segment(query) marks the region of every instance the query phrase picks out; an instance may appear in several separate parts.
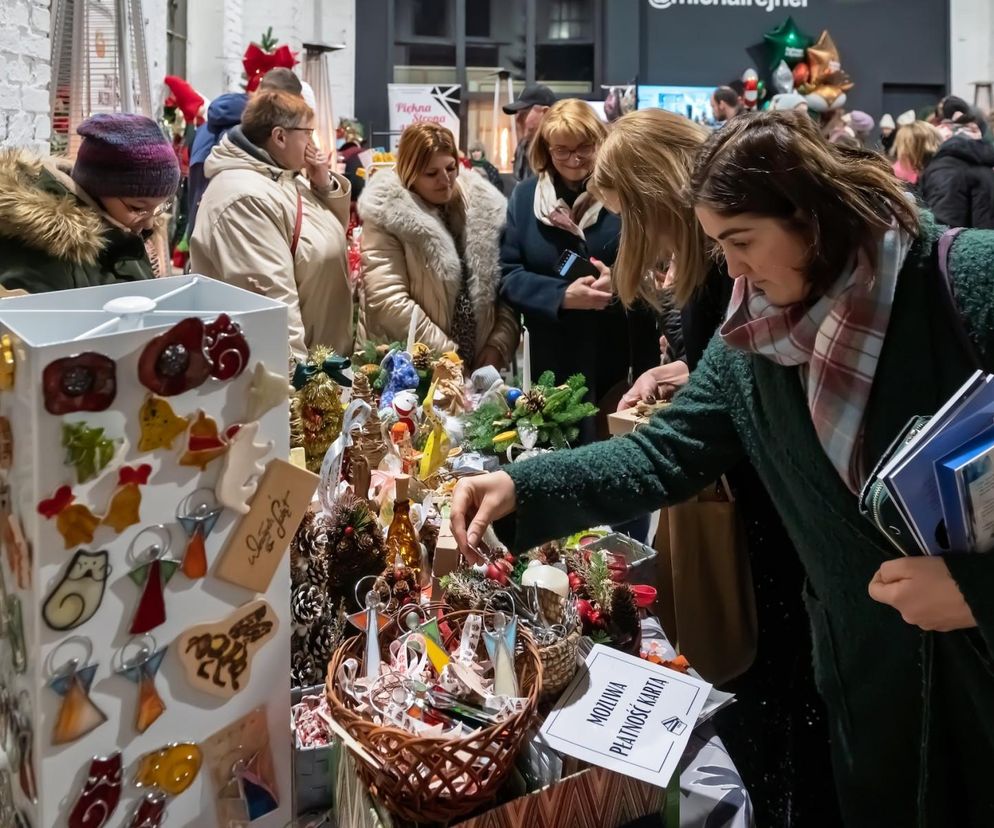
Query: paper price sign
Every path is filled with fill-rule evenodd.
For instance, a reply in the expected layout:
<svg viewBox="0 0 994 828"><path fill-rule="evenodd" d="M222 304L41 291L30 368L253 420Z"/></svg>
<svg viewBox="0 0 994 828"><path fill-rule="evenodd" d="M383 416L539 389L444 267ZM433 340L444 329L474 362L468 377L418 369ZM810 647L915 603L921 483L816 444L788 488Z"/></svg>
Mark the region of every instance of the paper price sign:
<svg viewBox="0 0 994 828"><path fill-rule="evenodd" d="M663 787L668 786L711 689L708 683L600 645L595 645L586 659L586 667L578 672L541 729L542 735L555 750L613 771Z"/></svg>

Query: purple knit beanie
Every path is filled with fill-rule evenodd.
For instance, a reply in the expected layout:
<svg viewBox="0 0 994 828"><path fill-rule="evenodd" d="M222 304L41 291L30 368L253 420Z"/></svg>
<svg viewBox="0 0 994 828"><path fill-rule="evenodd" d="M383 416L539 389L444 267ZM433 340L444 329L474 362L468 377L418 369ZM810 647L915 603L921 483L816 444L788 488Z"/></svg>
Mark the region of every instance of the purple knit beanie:
<svg viewBox="0 0 994 828"><path fill-rule="evenodd" d="M148 117L134 114L116 113L93 115L78 126L77 131L83 137L72 172L72 178L87 193L94 198L111 197L157 198L174 195L179 185L180 170L173 148L156 123Z"/></svg>

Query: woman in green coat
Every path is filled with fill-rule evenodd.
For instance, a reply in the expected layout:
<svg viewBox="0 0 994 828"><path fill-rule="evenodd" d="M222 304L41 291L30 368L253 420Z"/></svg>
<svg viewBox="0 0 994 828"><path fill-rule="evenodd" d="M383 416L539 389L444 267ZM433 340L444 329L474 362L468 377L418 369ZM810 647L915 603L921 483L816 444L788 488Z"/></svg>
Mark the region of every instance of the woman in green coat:
<svg viewBox="0 0 994 828"><path fill-rule="evenodd" d="M723 255L735 285L728 318L683 392L644 428L630 436L509 466L507 471L461 481L453 499L453 528L464 554L471 556L486 524L515 512L514 547L524 549L589 525L619 523L644 511L685 499L741 458L748 457L761 476L800 555L806 572L805 598L812 629L816 680L829 714L837 792L846 826L994 826L994 622L994 557L984 555L902 558L858 511L857 492L881 455L913 415L934 413L971 374L975 360L958 335L964 326L986 367L994 365L994 231L964 231L951 247L948 268L962 323L945 307L937 247L943 228L907 200L884 162L867 152L827 146L806 116L777 112L737 119L712 137L699 158L691 194L699 222Z"/></svg>
<svg viewBox="0 0 994 828"><path fill-rule="evenodd" d="M181 176L172 146L152 119L133 114L98 114L84 121L77 130L82 137L74 163L54 158L41 158L21 149L0 150L0 285L9 290L19 289L34 293L152 278L154 274L145 243L157 220L175 193Z"/></svg>

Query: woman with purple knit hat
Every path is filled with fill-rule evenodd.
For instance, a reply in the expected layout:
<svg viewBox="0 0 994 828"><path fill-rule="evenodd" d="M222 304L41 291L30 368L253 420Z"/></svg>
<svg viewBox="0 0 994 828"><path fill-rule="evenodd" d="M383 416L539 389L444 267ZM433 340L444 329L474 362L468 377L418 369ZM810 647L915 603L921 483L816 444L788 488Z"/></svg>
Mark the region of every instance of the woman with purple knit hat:
<svg viewBox="0 0 994 828"><path fill-rule="evenodd" d="M82 138L74 165L62 159L40 157L21 149L0 150L0 285L8 289L21 289L34 293L153 278L153 270L144 243L175 194L180 178L179 166L171 145L153 119L133 114L98 114L84 121L77 129Z"/></svg>

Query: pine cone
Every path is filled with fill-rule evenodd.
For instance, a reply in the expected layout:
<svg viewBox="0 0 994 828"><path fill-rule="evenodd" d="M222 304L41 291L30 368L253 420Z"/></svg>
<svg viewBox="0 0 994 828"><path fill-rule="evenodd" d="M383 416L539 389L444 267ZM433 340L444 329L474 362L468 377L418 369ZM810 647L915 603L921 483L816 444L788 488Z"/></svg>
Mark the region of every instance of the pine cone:
<svg viewBox="0 0 994 828"><path fill-rule="evenodd" d="M298 687L307 687L319 683L322 679L311 655L303 650L300 650L293 654L291 661L291 677L292 685Z"/></svg>
<svg viewBox="0 0 994 828"><path fill-rule="evenodd" d="M546 396L543 390L539 388L534 388L519 398L518 405L523 405L531 415L542 411L546 403Z"/></svg>
<svg viewBox="0 0 994 828"><path fill-rule="evenodd" d="M415 369L419 371L428 371L431 367L431 353L429 348L423 343L416 343L414 347L414 352L412 356L412 363Z"/></svg>
<svg viewBox="0 0 994 828"><path fill-rule="evenodd" d="M327 562L326 557L327 537L326 526L322 517L307 511L295 535L290 547L292 581L295 585L309 581L318 585L323 584L327 578Z"/></svg>
<svg viewBox="0 0 994 828"><path fill-rule="evenodd" d="M611 596L610 617L610 626L617 643L621 647L638 637L640 626L639 611L634 593L627 584L619 584L614 589Z"/></svg>
<svg viewBox="0 0 994 828"><path fill-rule="evenodd" d="M294 623L305 626L310 626L320 617L325 608L325 596L319 588L311 583L296 587L292 592L290 606L291 618Z"/></svg>
<svg viewBox="0 0 994 828"><path fill-rule="evenodd" d="M326 663L330 658L334 650L341 641L343 630L341 624L334 615L325 614L313 625L308 643L308 650L317 663Z"/></svg>

